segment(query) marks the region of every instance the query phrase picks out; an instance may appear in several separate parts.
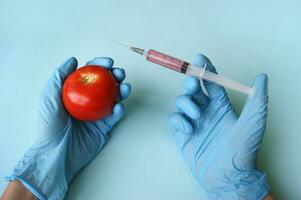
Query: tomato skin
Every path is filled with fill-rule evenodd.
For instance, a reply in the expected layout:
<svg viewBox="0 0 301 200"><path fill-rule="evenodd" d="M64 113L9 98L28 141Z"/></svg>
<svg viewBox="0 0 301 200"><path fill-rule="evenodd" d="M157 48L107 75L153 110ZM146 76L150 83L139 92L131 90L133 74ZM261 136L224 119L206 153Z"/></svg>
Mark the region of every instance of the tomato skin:
<svg viewBox="0 0 301 200"><path fill-rule="evenodd" d="M113 107L117 102L119 98L119 85L111 71L100 66L94 65L90 65L78 68L75 72L71 73L64 82L62 92L62 98L64 106L71 116L79 120L84 121L95 121L103 118L108 115L112 112Z"/></svg>

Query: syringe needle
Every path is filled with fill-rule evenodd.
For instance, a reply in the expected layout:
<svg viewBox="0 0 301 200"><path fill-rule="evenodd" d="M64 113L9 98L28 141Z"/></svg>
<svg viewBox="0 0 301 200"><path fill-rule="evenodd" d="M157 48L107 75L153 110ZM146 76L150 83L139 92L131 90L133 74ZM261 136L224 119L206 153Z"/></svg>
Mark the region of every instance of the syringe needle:
<svg viewBox="0 0 301 200"><path fill-rule="evenodd" d="M127 48L130 48L132 46L127 45L112 39L108 37L103 37L106 39L114 43Z"/></svg>
<svg viewBox="0 0 301 200"><path fill-rule="evenodd" d="M108 40L109 40L109 41L119 45L130 49L130 50L135 52L136 53L141 54L139 55L143 55L145 54L145 50L137 47L133 47L129 45L124 44L120 42L119 42L107 37L103 37Z"/></svg>

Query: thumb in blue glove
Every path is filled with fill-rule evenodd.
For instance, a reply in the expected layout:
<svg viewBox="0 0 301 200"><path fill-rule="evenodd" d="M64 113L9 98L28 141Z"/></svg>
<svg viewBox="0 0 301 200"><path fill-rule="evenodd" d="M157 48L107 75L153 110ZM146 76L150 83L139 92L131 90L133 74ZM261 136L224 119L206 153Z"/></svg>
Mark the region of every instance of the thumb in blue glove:
<svg viewBox="0 0 301 200"><path fill-rule="evenodd" d="M101 150L108 140L108 134L112 127L124 116L124 106L119 102L114 106L112 114L100 120L93 122L85 122L79 121L71 117L64 108L61 99L61 90L64 79L77 68L77 60L74 58L70 58L59 67L53 74L46 85L41 95L38 117L38 136L35 142L15 167L11 176L7 177L8 181L18 180L37 197L40 199L45 199L54 200L63 199L68 189L68 185L76 173L93 159ZM87 65L92 64L102 66L112 71L115 77L120 83L120 94L121 100L126 99L130 92L130 85L126 83L122 83L125 77L124 70L119 68L112 68L114 61L110 58L95 58L87 63Z"/></svg>
<svg viewBox="0 0 301 200"><path fill-rule="evenodd" d="M268 85L268 80L266 74L260 74L255 79L254 84L255 92L248 98L246 103L240 116L238 117L231 104L224 88L208 81L204 81L204 86L207 93L201 88L199 80L193 77L186 79L184 83L184 95L179 96L176 100L176 105L178 112L174 113L169 116L169 124L172 129L172 135L178 147L197 180L207 192L209 199L261 199L268 194L269 188L266 175L256 167L256 158L263 136L266 123L268 95L267 89ZM207 63L207 69L212 72L217 73L211 62L204 56L200 54L196 56L195 64L201 67Z"/></svg>

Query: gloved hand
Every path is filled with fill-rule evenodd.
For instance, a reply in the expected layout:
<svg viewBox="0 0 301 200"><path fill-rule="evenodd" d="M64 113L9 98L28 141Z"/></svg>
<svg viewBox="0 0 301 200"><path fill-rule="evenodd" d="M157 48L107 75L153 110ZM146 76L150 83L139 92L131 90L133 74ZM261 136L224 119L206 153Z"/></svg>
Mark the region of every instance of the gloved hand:
<svg viewBox="0 0 301 200"><path fill-rule="evenodd" d="M172 129L172 134L175 141L184 158L198 181L207 192L209 199L215 199L232 200L241 199L256 200L264 198L268 194L269 188L267 178L265 174L256 167L256 158L263 136L266 124L268 95L268 79L265 74L261 74L256 77L253 87L256 91L249 97L239 118L232 107L224 88L204 80L204 85L208 95L205 94L200 85L199 80L193 77L187 78L184 83L184 95L179 96L176 100L176 107L179 112L169 115L169 124ZM215 68L205 56L200 54L196 56L195 65L202 67L207 63L207 70L216 73Z"/></svg>
<svg viewBox="0 0 301 200"><path fill-rule="evenodd" d="M68 185L76 173L93 159L102 149L108 140L108 133L112 128L124 115L124 107L120 102L116 104L111 115L94 122L85 122L79 121L71 117L64 108L61 99L61 94L62 84L65 78L77 68L77 59L71 58L65 62L55 71L42 92L38 116L38 136L35 142L15 167L11 176L7 177L8 181L16 180L20 180L26 188L30 190L34 195L40 199L58 200L63 199L68 189ZM111 70L116 78L120 83L120 94L121 100L126 99L130 92L130 85L126 83L121 83L125 77L124 70L119 68L112 68L114 61L110 58L96 58L86 64L100 65Z"/></svg>

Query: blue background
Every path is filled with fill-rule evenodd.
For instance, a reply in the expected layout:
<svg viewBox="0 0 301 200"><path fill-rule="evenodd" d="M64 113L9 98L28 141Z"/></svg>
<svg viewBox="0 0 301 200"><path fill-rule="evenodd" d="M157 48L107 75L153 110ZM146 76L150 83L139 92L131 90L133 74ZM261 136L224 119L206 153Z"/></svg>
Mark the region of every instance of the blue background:
<svg viewBox="0 0 301 200"><path fill-rule="evenodd" d="M167 1L158 0L146 1L100 1L94 0L78 1L70 0L64 1L54 0L34 1L0 0L0 177L8 175L17 161L28 147L32 144L36 134L36 118L39 95L43 87L53 70L68 57L74 56L78 58L80 65L95 56L112 56L115 60L115 64L126 69L128 82L132 83L133 93L126 102L126 118L113 130L110 142L95 160L78 175L71 185L67 199L104 199L108 200L125 199L131 200L136 199L188 200L206 199L205 195L188 170L171 139L167 122L167 115L174 110L174 98L182 92L182 82L185 77L147 62L123 48L104 40L102 36L108 36L117 40L146 48L153 48L192 61L195 54L199 52L206 54L216 66L221 73L246 84L251 84L257 73L264 72L270 76L270 96L268 124L260 154L259 165L268 173L272 191L278 199L300 199L301 194L300 119L301 109L300 80L301 12L301 2L296 0L276 1L268 0L264 1L258 0L247 1L235 0ZM236 109L240 111L247 96L231 91L230 96ZM6 182L0 179L0 192L4 190Z"/></svg>

